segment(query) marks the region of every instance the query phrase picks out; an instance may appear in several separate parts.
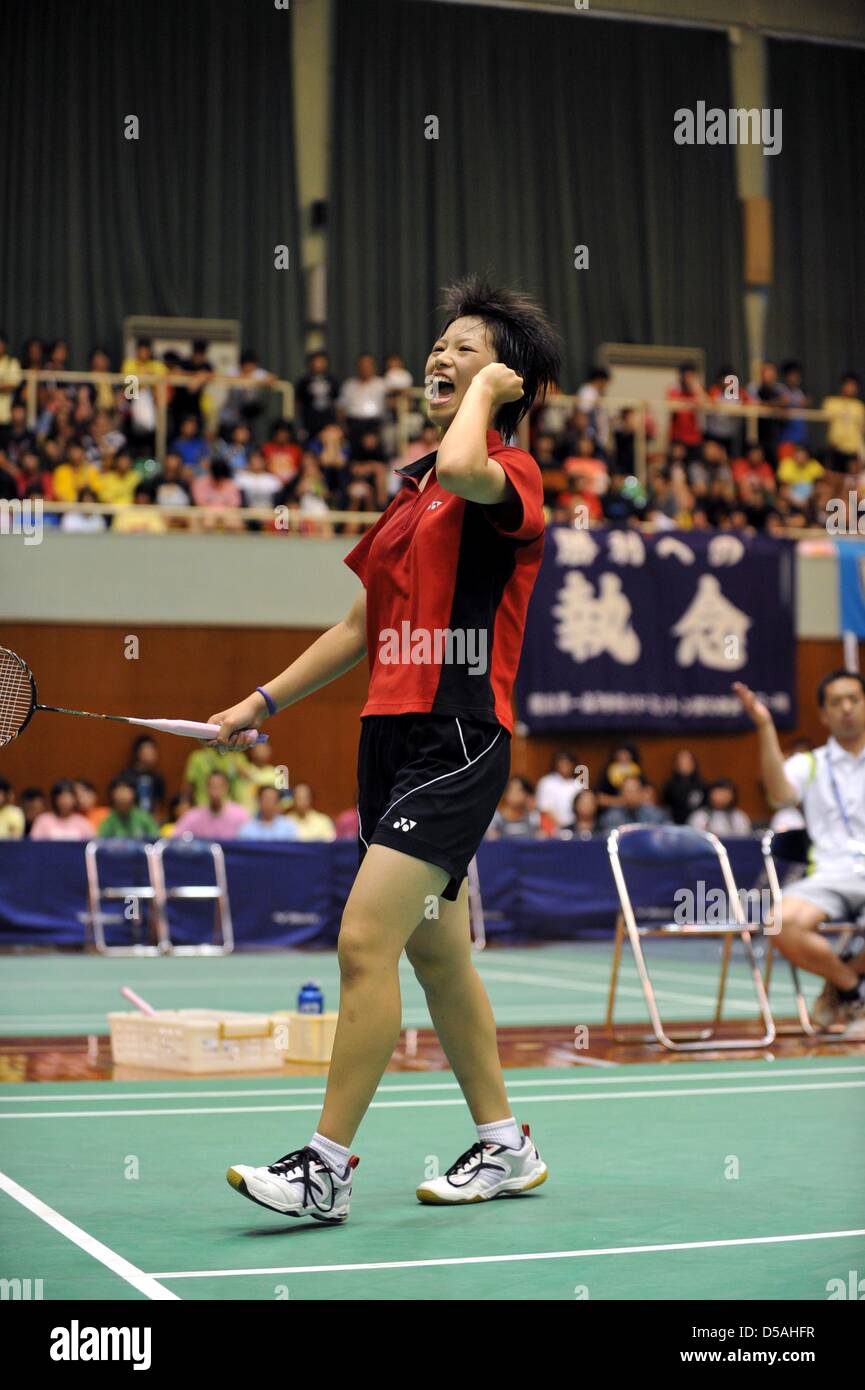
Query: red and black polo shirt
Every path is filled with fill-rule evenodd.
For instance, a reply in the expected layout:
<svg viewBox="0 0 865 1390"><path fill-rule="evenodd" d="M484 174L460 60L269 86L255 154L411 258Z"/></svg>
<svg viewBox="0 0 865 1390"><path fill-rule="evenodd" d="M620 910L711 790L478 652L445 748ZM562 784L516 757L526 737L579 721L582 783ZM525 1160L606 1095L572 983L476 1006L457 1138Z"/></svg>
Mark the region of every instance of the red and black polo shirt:
<svg viewBox="0 0 865 1390"><path fill-rule="evenodd" d="M443 489L434 475L422 490L419 483L436 462L436 452L398 470L405 483L381 517L344 559L358 576L367 590L367 637L370 677L368 697L360 717L415 712L469 716L500 724L513 733L511 698L523 639L527 607L542 557L544 541L543 491L539 466L527 452L504 444L497 431L487 433L488 456L501 465L517 493L522 514L514 529L506 529L498 517L502 511L463 499Z"/></svg>

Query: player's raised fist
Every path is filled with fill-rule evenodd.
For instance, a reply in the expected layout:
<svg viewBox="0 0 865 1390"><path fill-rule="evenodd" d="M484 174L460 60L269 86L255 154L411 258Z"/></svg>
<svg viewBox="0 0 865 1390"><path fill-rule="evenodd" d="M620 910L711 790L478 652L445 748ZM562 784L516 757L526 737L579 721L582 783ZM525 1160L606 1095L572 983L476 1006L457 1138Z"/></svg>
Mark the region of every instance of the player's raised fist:
<svg viewBox="0 0 865 1390"><path fill-rule="evenodd" d="M483 384L491 393L496 406L519 400L524 392L523 378L503 363L495 362L488 364L480 370L474 380Z"/></svg>

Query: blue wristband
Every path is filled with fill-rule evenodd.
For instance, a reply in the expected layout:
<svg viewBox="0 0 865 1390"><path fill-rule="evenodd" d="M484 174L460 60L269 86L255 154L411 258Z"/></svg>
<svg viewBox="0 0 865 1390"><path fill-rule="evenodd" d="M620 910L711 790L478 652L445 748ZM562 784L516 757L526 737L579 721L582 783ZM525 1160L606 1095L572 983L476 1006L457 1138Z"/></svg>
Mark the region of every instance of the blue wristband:
<svg viewBox="0 0 865 1390"><path fill-rule="evenodd" d="M276 706L271 696L262 687L258 686L256 689L257 693L260 693L265 701L269 714L272 716L276 714Z"/></svg>

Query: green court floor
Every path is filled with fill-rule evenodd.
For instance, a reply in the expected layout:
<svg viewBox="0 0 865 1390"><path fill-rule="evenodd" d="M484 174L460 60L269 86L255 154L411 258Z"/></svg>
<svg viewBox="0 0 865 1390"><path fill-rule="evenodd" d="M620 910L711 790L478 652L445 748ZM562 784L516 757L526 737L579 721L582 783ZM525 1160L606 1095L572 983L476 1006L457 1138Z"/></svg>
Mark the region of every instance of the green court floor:
<svg viewBox="0 0 865 1390"><path fill-rule="evenodd" d="M552 1175L532 1196L459 1209L421 1207L413 1195L419 1180L446 1167L474 1141L473 1126L450 1072L387 1073L357 1137L358 1167L351 1219L336 1229L279 1218L244 1200L225 1183L225 1168L235 1162L265 1163L308 1141L318 1115L325 1081L317 1077L0 1084L0 1279L40 1280L44 1299L544 1299L826 1299L829 1281L865 1276L865 1184L862 1173L865 1058L864 1054L780 1060L664 1063L518 1069L507 1075L515 1115L530 1125ZM130 960L48 954L4 956L0 973L0 1033L7 1036L106 1033L108 1010L127 1007L118 992L126 982L158 1007L220 1006L261 1011L292 1006L302 981L317 978L331 1008L338 1002L335 954L284 952L213 959ZM592 1024L604 1015L610 960L609 942L486 950L476 957L501 1025ZM677 1019L710 1016L719 955L713 942L649 943L662 1010ZM626 953L620 1000L621 1020L647 1017L634 969ZM407 965L403 972L404 1025L421 1027L430 1023L421 993ZM728 990L728 1013L754 1016L748 978L738 958ZM785 968L776 971L773 999L779 1017L792 1009Z"/></svg>
<svg viewBox="0 0 865 1390"><path fill-rule="evenodd" d="M255 1011L294 1008L300 984L312 977L322 985L327 1008L337 1007L338 969L334 951L243 953L224 958L107 958L69 954L4 955L0 969L0 1034L13 1035L107 1033L107 1012L130 1007L119 993L125 983L158 1008L217 1007ZM489 948L475 956L500 1026L572 1024L599 1022L605 1014L611 955L609 941L548 944L530 948ZM662 1013L674 1020L711 1016L719 964L719 944L712 942L648 942L646 947ZM649 1017L629 951L624 952L617 1016L622 1022ZM728 984L727 1013L731 1016L754 1015L755 1005L751 984L738 947ZM401 970L404 1027L429 1027L429 1014L410 967L404 957ZM783 962L774 969L771 1001L779 1018L792 1012L793 1000L788 969Z"/></svg>
<svg viewBox="0 0 865 1390"><path fill-rule="evenodd" d="M322 1079L189 1081L7 1085L0 1089L0 1277L41 1280L43 1298L321 1300L827 1299L829 1283L865 1269L865 1187L862 1177L864 1061L841 1058L653 1065L599 1071L560 1069L514 1071L507 1078L516 1116L530 1125L552 1175L533 1195L465 1208L427 1208L415 1202L414 1187L436 1164L442 1170L473 1141L473 1130L455 1084L447 1073L387 1074L355 1142L360 1157L351 1219L339 1229L287 1221L249 1203L226 1186L224 1170L232 1161L266 1162L307 1141L321 1103Z"/></svg>

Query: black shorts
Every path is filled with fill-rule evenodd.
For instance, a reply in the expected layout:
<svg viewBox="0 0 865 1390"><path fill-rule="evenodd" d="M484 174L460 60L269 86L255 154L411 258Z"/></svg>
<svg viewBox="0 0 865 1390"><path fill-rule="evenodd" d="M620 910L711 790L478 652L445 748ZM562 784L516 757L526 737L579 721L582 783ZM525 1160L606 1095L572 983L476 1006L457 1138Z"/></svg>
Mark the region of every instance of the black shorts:
<svg viewBox="0 0 865 1390"><path fill-rule="evenodd" d="M370 715L363 718L358 757L359 864L371 843L382 844L441 867L451 876L441 896L454 901L467 869L492 820L510 775L511 736L501 725L472 718L412 713L400 715Z"/></svg>

